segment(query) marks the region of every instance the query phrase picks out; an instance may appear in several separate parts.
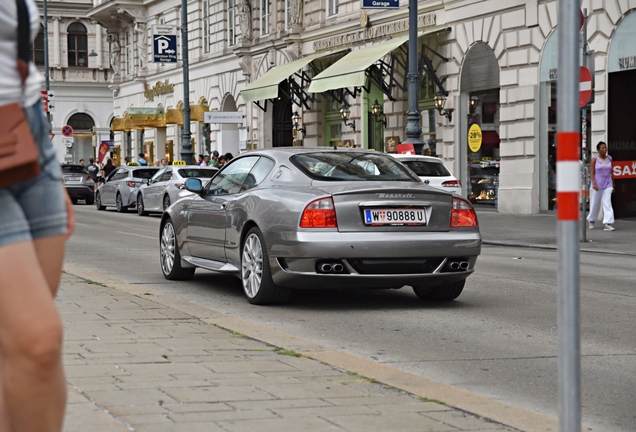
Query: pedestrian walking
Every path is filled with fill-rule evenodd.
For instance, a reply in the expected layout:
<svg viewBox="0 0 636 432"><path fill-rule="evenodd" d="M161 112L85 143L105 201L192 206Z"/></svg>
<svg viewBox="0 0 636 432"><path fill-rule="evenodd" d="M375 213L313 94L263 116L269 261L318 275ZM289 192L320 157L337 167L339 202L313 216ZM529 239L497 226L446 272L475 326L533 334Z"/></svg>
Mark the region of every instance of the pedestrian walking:
<svg viewBox="0 0 636 432"><path fill-rule="evenodd" d="M0 189L0 293L0 431L17 431L59 432L62 428L66 403L66 385L62 364L62 323L55 304L55 298L59 285L66 241L74 226L73 207L63 185L60 165L50 139L50 125L44 113L40 91L43 79L36 66L30 62L32 52L29 47L40 31L39 10L34 0L5 0L0 3L0 107L13 108L26 116L19 124L26 123L39 153L40 174L26 180L17 180L9 175L2 179L7 181ZM2 144L11 139L13 126L4 115L0 117L0 126L3 132ZM18 151L23 152L26 147L20 146Z"/></svg>
<svg viewBox="0 0 636 432"><path fill-rule="evenodd" d="M145 158L145 154L143 153L139 153L138 165L141 166L150 166Z"/></svg>
<svg viewBox="0 0 636 432"><path fill-rule="evenodd" d="M116 168L116 167L113 162L112 158L108 158L105 165L104 166L103 170L104 172L104 177L106 177L110 175Z"/></svg>
<svg viewBox="0 0 636 432"><path fill-rule="evenodd" d="M612 158L608 153L606 142L600 141L597 146L598 155L593 157L590 164L591 190L591 198L590 211L587 219L589 229L594 229L596 220L602 203L604 215L603 222L605 231L614 231L614 214L611 199L614 188L614 181L612 175Z"/></svg>
<svg viewBox="0 0 636 432"><path fill-rule="evenodd" d="M90 157L92 158L89 158L89 163L86 167L86 168L94 182L97 180L97 177L99 173L99 169L98 165L95 164L94 158Z"/></svg>

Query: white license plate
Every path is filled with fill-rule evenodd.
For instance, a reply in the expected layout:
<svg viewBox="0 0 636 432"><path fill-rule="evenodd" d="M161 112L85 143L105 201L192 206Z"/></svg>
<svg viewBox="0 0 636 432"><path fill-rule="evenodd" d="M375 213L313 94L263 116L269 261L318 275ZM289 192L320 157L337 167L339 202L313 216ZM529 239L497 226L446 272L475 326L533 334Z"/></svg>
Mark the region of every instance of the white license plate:
<svg viewBox="0 0 636 432"><path fill-rule="evenodd" d="M411 209L407 208L399 209L391 208L393 209L364 209L364 219L365 225L426 225L426 214L424 209Z"/></svg>
<svg viewBox="0 0 636 432"><path fill-rule="evenodd" d="M80 181L83 179L80 177L66 176L65 179L67 181Z"/></svg>

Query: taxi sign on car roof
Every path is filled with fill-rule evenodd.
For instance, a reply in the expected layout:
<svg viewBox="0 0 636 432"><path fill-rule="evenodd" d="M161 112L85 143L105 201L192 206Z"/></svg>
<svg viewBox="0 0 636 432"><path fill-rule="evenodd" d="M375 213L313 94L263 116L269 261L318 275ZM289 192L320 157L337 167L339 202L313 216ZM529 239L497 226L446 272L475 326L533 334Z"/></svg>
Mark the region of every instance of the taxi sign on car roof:
<svg viewBox="0 0 636 432"><path fill-rule="evenodd" d="M172 164L174 166L183 166L187 165L185 161L183 160L175 160L177 161L173 161Z"/></svg>
<svg viewBox="0 0 636 432"><path fill-rule="evenodd" d="M136 162L129 162L125 165L130 166L138 166L138 163Z"/></svg>

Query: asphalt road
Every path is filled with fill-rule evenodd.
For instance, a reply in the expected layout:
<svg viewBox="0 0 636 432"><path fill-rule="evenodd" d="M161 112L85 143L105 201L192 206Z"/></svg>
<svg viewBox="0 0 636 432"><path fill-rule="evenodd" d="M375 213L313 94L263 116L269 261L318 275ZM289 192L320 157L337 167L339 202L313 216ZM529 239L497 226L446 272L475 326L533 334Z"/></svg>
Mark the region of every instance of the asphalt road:
<svg viewBox="0 0 636 432"><path fill-rule="evenodd" d="M67 250L66 262L192 301L218 311L243 318L438 381L552 416L557 418L557 312L556 251L484 246L475 274L470 277L462 295L453 303L429 305L419 301L410 288L388 291L349 290L345 291L298 291L289 305L272 307L251 306L244 298L238 278L199 270L191 282L171 282L164 279L159 268L158 239L159 216L140 217L135 213L119 214L112 210L97 212L94 206L76 205L77 227ZM636 430L636 290L636 276L633 257L582 253L581 258L581 324L583 425L597 431L619 432Z"/></svg>

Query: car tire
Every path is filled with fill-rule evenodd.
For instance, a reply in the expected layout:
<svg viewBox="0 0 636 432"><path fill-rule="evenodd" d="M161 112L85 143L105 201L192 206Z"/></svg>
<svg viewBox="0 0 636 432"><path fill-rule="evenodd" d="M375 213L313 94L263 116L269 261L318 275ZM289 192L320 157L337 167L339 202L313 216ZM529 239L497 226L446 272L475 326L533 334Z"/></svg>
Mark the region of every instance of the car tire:
<svg viewBox="0 0 636 432"><path fill-rule="evenodd" d="M119 213L124 213L128 211L128 209L127 207L123 205L121 194L118 193L116 196L116 208Z"/></svg>
<svg viewBox="0 0 636 432"><path fill-rule="evenodd" d="M146 216L149 214L148 213L145 209L144 204L143 197L140 192L140 194L138 194L136 202L136 206L137 212L139 216Z"/></svg>
<svg viewBox="0 0 636 432"><path fill-rule="evenodd" d="M170 208L171 202L169 195L165 195L163 199L163 210L166 211L169 206Z"/></svg>
<svg viewBox="0 0 636 432"><path fill-rule="evenodd" d="M282 304L288 301L291 295L292 289L277 286L272 279L267 250L262 234L258 228L254 227L247 234L242 244L241 251L241 280L244 292L249 302L256 305Z"/></svg>
<svg viewBox="0 0 636 432"><path fill-rule="evenodd" d="M94 203L94 197L88 197L90 198L86 198L85 201L87 205L93 205Z"/></svg>
<svg viewBox="0 0 636 432"><path fill-rule="evenodd" d="M451 301L456 299L462 292L465 285L465 280L449 283L444 285L431 287L427 286L413 286L413 290L419 299L425 301Z"/></svg>
<svg viewBox="0 0 636 432"><path fill-rule="evenodd" d="M101 198L99 193L97 193L95 197L95 204L98 211L106 210L105 209L106 207L102 205Z"/></svg>
<svg viewBox="0 0 636 432"><path fill-rule="evenodd" d="M172 221L169 218L162 226L160 240L160 263L162 272L165 278L169 280L188 280L192 278L195 272L195 268L183 268L181 264L181 258L176 238L176 235Z"/></svg>

